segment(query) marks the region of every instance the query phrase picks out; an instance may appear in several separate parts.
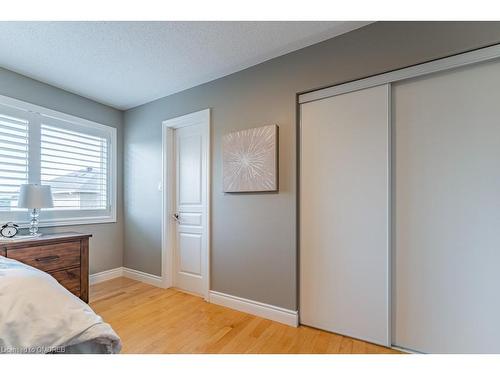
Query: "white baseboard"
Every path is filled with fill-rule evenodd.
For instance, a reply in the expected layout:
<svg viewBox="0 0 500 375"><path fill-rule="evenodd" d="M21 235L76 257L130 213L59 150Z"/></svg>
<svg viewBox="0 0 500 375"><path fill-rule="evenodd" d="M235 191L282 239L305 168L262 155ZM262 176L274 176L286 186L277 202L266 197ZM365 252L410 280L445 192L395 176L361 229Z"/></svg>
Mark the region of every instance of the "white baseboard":
<svg viewBox="0 0 500 375"><path fill-rule="evenodd" d="M152 285L161 288L165 287L163 285L162 277L154 275L149 274L144 272L123 267L123 277L125 277L138 281Z"/></svg>
<svg viewBox="0 0 500 375"><path fill-rule="evenodd" d="M298 327L298 312L267 304L215 291L209 291L209 302L268 319L295 327ZM90 275L89 280L90 285L92 285L119 277L125 277L161 288L165 287L161 277L149 274L144 272L123 267L119 267L111 270L104 271Z"/></svg>
<svg viewBox="0 0 500 375"><path fill-rule="evenodd" d="M108 270L89 275L89 284L92 285L99 283L119 277L123 276L123 270L122 266L117 268Z"/></svg>
<svg viewBox="0 0 500 375"><path fill-rule="evenodd" d="M290 326L297 327L298 325L298 312L271 305L234 296L215 291L209 291L209 302L258 316L285 324Z"/></svg>
<svg viewBox="0 0 500 375"><path fill-rule="evenodd" d="M158 287L163 287L162 280L160 276L153 275L140 271L124 267L119 267L114 269L108 270L93 274L89 276L89 284L92 285L96 284L119 277L126 277L131 279L149 284Z"/></svg>

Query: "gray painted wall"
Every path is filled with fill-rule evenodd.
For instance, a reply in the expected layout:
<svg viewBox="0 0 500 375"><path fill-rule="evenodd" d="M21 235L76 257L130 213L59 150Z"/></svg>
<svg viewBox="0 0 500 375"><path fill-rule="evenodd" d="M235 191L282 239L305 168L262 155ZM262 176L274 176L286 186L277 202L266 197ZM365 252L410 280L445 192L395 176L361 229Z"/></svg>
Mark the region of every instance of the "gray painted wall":
<svg viewBox="0 0 500 375"><path fill-rule="evenodd" d="M163 120L206 108L212 108L212 224L211 289L218 291L291 309L297 308L296 187L296 93L392 70L480 47L500 42L500 23L443 23L423 23L384 22L374 24L338 37L269 61L234 74L126 111L124 119L125 250L124 266L159 275L161 270L161 194L157 186L161 179L161 124ZM280 126L280 190L278 194L223 194L221 183L221 137L228 132L273 123Z"/></svg>
<svg viewBox="0 0 500 375"><path fill-rule="evenodd" d="M66 226L54 228L42 228L43 232L54 232L75 231L92 233L93 237L90 241L90 274L122 266L123 260L123 201L122 176L123 130L122 126L123 112L93 101L4 69L0 68L0 94L86 119L117 128L118 149L117 154L118 160L117 183L118 187L117 196L118 205L117 210L117 223L73 226Z"/></svg>

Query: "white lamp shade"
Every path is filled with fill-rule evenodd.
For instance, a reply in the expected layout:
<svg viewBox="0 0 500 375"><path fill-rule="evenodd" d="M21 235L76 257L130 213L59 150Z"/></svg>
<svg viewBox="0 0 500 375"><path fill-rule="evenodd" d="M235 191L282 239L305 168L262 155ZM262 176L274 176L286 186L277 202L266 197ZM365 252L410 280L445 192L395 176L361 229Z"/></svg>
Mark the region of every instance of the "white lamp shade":
<svg viewBox="0 0 500 375"><path fill-rule="evenodd" d="M49 208L53 207L53 200L51 191L51 187L47 185L29 184L23 184L20 188L19 196L18 201L18 208L27 208L31 209L38 208Z"/></svg>

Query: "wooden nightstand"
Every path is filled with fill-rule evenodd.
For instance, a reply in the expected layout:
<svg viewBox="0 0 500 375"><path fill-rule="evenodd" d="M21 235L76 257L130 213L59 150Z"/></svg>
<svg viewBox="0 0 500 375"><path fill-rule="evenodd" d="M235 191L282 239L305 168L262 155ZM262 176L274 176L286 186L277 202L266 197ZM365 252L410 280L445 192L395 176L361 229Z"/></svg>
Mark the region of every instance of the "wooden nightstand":
<svg viewBox="0 0 500 375"><path fill-rule="evenodd" d="M53 276L60 284L84 301L88 303L89 263L89 239L92 235L73 232L50 234L45 234L39 237L19 240L17 241L4 241L0 240L0 255L14 259L46 272Z"/></svg>

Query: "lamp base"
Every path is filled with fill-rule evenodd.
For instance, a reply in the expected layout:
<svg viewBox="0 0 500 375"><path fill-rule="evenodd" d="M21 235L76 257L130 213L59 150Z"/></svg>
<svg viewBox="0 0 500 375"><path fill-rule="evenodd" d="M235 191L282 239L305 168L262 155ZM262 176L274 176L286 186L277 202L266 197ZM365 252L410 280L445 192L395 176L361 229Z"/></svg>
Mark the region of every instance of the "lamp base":
<svg viewBox="0 0 500 375"><path fill-rule="evenodd" d="M33 208L30 214L31 216L29 231L30 236L35 237L39 236L38 229L39 222L38 218L39 216L40 210L36 208Z"/></svg>

